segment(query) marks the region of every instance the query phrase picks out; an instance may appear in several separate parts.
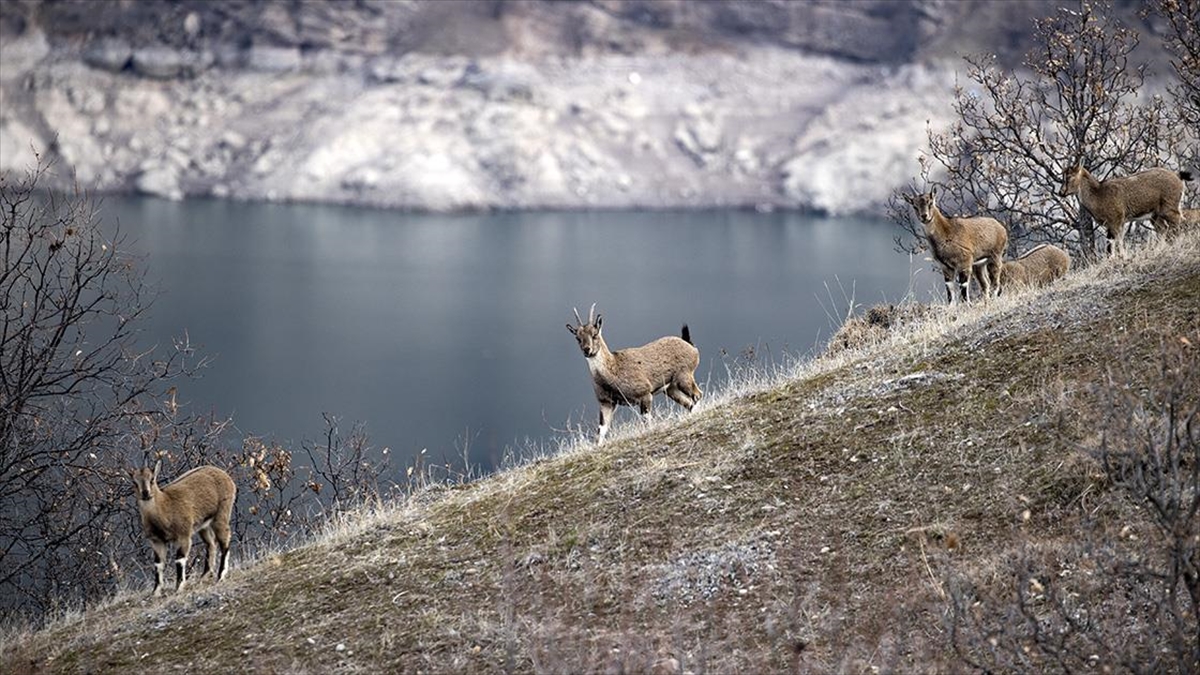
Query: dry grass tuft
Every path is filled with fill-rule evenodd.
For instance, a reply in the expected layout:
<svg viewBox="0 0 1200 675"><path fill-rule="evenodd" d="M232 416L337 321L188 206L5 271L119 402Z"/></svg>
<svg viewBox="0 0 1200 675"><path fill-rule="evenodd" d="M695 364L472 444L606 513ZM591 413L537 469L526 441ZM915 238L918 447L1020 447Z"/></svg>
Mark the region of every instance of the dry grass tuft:
<svg viewBox="0 0 1200 675"><path fill-rule="evenodd" d="M936 310L929 305L913 302L898 305L890 304L876 305L868 309L862 316L848 318L830 340L824 354L835 354L846 349L859 349L877 344L890 332L903 326L915 323L933 314Z"/></svg>

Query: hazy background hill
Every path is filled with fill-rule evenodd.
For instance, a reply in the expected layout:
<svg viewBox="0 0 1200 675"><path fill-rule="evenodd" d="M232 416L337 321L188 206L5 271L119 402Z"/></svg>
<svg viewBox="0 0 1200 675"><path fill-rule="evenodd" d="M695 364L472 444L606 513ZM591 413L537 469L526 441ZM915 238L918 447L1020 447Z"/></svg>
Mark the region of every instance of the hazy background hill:
<svg viewBox="0 0 1200 675"><path fill-rule="evenodd" d="M0 169L22 169L38 154L60 159L59 184L68 185L72 168L82 186L179 198L185 195L338 202L423 209L577 207L803 207L834 213L876 210L892 188L912 177L926 125L945 126L960 52L994 52L1002 64L1017 65L1028 46L1032 20L1071 3L920 0L841 2L626 0L551 2L541 0L296 2L101 2L21 0L0 6ZM1139 3L1119 3L1115 10L1147 35L1144 52L1153 57L1155 28L1138 17Z"/></svg>

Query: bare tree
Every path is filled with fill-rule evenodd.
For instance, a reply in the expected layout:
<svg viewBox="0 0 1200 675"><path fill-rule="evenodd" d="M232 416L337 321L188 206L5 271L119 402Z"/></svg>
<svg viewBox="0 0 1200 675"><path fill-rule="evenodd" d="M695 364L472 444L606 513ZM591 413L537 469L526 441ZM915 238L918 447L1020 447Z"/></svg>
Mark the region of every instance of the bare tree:
<svg viewBox="0 0 1200 675"><path fill-rule="evenodd" d="M0 272L0 595L5 612L19 606L43 612L57 602L90 596L113 582L119 563L106 552L105 542L120 530L114 496L125 491L122 470L131 459L126 442L144 426L158 424L169 382L187 372L196 359L185 343L161 353L139 349L136 334L150 300L143 278L124 248L120 234L102 231L95 202L83 194L58 195L41 192L36 187L49 167L41 164L22 178L0 175L0 247L4 259Z"/></svg>
<svg viewBox="0 0 1200 675"><path fill-rule="evenodd" d="M72 606L100 597L147 573L150 559L138 521L128 469L162 460L165 480L195 466L213 463L229 471L240 487L235 520L235 556L281 546L314 534L330 515L386 493L379 484L388 468L385 451L379 461L361 425L343 439L334 417L327 416L324 443L303 442L310 465L297 464L286 446L256 437L239 439L230 419L190 414L176 402L177 384L206 362L182 338L163 350L142 347L139 333L152 299L136 261L130 257L118 229L101 224L97 203L85 194L57 195L37 188L49 167L41 164L23 177L0 174L0 250L4 256L0 274L0 613L39 621L58 606Z"/></svg>
<svg viewBox="0 0 1200 675"><path fill-rule="evenodd" d="M1187 135L1187 141L1183 147L1183 161L1189 166L1195 168L1200 164L1200 0L1156 0L1152 5L1152 10L1166 21L1164 45L1172 55L1171 66L1179 81L1169 88L1175 103L1173 109L1180 127ZM1200 200L1193 199L1193 203L1200 204Z"/></svg>
<svg viewBox="0 0 1200 675"><path fill-rule="evenodd" d="M1065 167L1082 158L1096 176L1122 175L1160 164L1178 164L1183 131L1173 124L1164 99L1143 93L1146 64L1130 65L1130 56L1140 39L1135 31L1114 21L1109 4L1084 0L1076 10L1061 8L1055 15L1035 22L1035 47L1023 61L1028 73L1000 68L994 55L966 56L966 83L957 86L953 108L959 120L945 133L929 133L930 154L922 160L918 182L938 186L946 206L967 213L986 213L1001 220L1010 231L1009 256L1043 242L1054 242L1086 260L1095 258L1095 224L1073 196L1058 196ZM924 231L904 203L894 196L889 207L891 217L908 233L896 239L901 250L914 253L924 247Z"/></svg>

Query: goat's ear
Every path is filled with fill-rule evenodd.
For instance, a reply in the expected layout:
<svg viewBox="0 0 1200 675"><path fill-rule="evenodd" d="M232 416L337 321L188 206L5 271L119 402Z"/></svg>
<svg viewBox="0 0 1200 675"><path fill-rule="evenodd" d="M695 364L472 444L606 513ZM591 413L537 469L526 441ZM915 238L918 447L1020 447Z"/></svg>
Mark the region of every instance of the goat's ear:
<svg viewBox="0 0 1200 675"><path fill-rule="evenodd" d="M158 481L159 471L161 467L161 459L156 462L154 467L153 476L153 483L157 485Z"/></svg>
<svg viewBox="0 0 1200 675"><path fill-rule="evenodd" d="M601 330L602 322L602 315L598 314L595 319L594 326L596 327L598 335Z"/></svg>
<svg viewBox="0 0 1200 675"><path fill-rule="evenodd" d="M566 326L567 330L573 334L573 335L577 335L578 329L577 327L567 322Z"/></svg>
<svg viewBox="0 0 1200 675"><path fill-rule="evenodd" d="M936 186L930 188L930 196L931 200L936 201L937 194L937 190Z"/></svg>
<svg viewBox="0 0 1200 675"><path fill-rule="evenodd" d="M913 202L913 197L909 193L905 192L900 192L900 196L903 200L911 205Z"/></svg>

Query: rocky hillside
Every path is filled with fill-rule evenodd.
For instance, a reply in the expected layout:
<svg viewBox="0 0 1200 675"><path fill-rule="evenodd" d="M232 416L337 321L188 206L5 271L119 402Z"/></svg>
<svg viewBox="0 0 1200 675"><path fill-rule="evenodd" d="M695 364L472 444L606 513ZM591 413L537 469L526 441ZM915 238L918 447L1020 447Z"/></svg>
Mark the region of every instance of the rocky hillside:
<svg viewBox="0 0 1200 675"><path fill-rule="evenodd" d="M946 0L784 1L594 0L570 3L547 0L286 2L16 0L0 4L0 170L23 170L38 156L58 161L59 184L178 197L197 195L251 199L328 201L415 209L695 207L736 206L810 208L836 213L876 209L892 188L911 177L927 125L944 126L959 51L987 50L1013 63L1026 46L1031 18L1053 11L1053 1L974 4Z"/></svg>
<svg viewBox="0 0 1200 675"><path fill-rule="evenodd" d="M969 661L994 672L1066 672L1160 664L1159 672L1190 672L1197 666L1173 650L1172 628L1181 628L1185 651L1196 626L1195 608L1162 612L1168 592L1157 584L1170 540L1195 553L1196 516L1161 530L1145 499L1129 496L1124 475L1096 459L1099 448L1122 452L1160 434L1156 415L1175 405L1185 456L1159 465L1192 477L1175 496L1195 499L1196 436L1183 415L1197 415L1200 378L1200 233L1072 274L1044 292L1021 293L955 313L940 309L878 343L817 360L784 377L706 399L696 411L649 425L621 424L603 447L589 444L468 485L422 493L403 505L384 504L339 522L319 542L242 562L221 584L201 583L181 595L153 601L143 587L33 634L11 634L0 646L0 670L8 673L241 672L964 672Z"/></svg>

